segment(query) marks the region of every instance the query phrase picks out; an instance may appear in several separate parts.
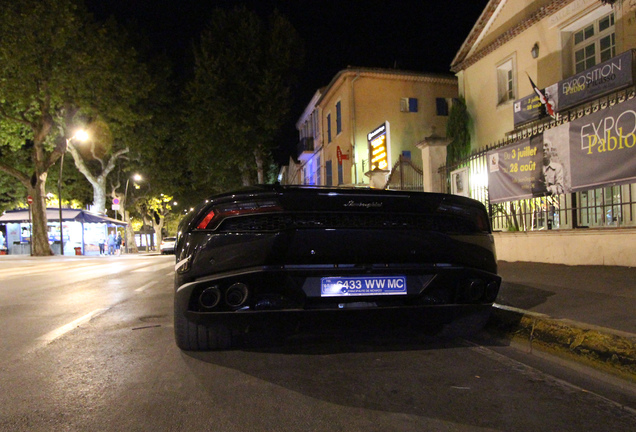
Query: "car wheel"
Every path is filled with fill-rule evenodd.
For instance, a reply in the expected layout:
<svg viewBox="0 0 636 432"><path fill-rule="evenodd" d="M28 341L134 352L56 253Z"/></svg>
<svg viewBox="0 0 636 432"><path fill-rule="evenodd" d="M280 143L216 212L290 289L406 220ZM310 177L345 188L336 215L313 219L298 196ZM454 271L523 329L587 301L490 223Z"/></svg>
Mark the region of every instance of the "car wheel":
<svg viewBox="0 0 636 432"><path fill-rule="evenodd" d="M175 312L174 319L175 338L177 346L182 350L191 351L219 350L228 349L232 346L232 335L230 330L223 324L218 324L205 326L191 322L186 317L179 313Z"/></svg>

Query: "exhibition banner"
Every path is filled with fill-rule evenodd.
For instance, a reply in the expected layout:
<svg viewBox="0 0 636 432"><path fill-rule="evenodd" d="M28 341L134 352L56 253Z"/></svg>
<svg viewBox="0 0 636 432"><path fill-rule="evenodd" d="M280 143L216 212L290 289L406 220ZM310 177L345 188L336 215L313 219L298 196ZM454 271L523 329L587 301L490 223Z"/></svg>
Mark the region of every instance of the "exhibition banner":
<svg viewBox="0 0 636 432"><path fill-rule="evenodd" d="M581 118L569 123L569 144L571 172L572 191L578 191L607 185L632 183L636 181L636 99L630 99L620 104Z"/></svg>
<svg viewBox="0 0 636 432"><path fill-rule="evenodd" d="M573 76L559 82L558 85L558 92L553 92L556 111L560 111L590 100L604 94L624 88L633 84L633 50L629 50L609 60L599 64Z"/></svg>
<svg viewBox="0 0 636 432"><path fill-rule="evenodd" d="M521 140L518 144L487 152L490 201L494 203L551 194L569 193L604 186L636 182L636 99L630 99L620 104L547 130L543 133Z"/></svg>
<svg viewBox="0 0 636 432"><path fill-rule="evenodd" d="M514 109L513 118L515 127L533 121L537 120L544 116L545 116L545 111L537 94L533 94L515 101L513 111Z"/></svg>
<svg viewBox="0 0 636 432"><path fill-rule="evenodd" d="M603 95L620 90L633 85L636 66L635 56L636 50L628 50L613 58L551 85L542 90L546 99L551 105L556 113L590 101ZM535 93L515 101L513 107L513 117L515 127L537 120L546 116L546 110L535 90Z"/></svg>
<svg viewBox="0 0 636 432"><path fill-rule="evenodd" d="M545 190L541 179L542 175L542 147L543 143L542 136L523 139L517 144L487 153L488 163L489 200L494 203L526 198L544 194Z"/></svg>

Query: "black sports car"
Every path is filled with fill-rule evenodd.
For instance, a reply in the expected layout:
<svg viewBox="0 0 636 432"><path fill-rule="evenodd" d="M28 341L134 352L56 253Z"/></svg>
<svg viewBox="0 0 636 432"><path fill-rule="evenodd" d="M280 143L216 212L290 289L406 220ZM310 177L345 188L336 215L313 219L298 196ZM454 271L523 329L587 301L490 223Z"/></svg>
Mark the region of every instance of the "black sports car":
<svg viewBox="0 0 636 432"><path fill-rule="evenodd" d="M236 335L253 326L288 323L316 314L332 314L333 318L366 319L392 314L400 318L434 320L447 324L472 316L487 317L502 280L497 274L495 249L487 212L481 203L461 196L417 192L268 185L213 196L200 205L181 222L177 235L174 320L177 346L186 351L230 348ZM473 330L477 330L486 322L483 318Z"/></svg>

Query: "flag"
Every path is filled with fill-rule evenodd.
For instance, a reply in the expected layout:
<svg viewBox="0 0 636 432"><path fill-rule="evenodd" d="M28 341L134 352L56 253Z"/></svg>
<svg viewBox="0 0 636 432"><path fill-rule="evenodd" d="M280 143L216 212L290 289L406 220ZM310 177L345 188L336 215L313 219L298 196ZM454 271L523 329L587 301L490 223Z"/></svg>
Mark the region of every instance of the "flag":
<svg viewBox="0 0 636 432"><path fill-rule="evenodd" d="M534 91L539 97L540 101L544 106L548 115L556 120L556 115L554 111L554 107L552 102L548 99L543 91L538 88L532 80L528 74L531 85Z"/></svg>

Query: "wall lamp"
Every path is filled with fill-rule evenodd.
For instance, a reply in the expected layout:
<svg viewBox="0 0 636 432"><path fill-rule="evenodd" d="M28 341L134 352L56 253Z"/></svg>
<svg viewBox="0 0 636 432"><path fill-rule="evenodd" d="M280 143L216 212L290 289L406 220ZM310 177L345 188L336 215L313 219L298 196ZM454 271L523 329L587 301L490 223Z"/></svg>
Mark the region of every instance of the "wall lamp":
<svg viewBox="0 0 636 432"><path fill-rule="evenodd" d="M538 58L539 54L539 47L538 43L535 43L531 50L531 54L533 59L534 59Z"/></svg>

